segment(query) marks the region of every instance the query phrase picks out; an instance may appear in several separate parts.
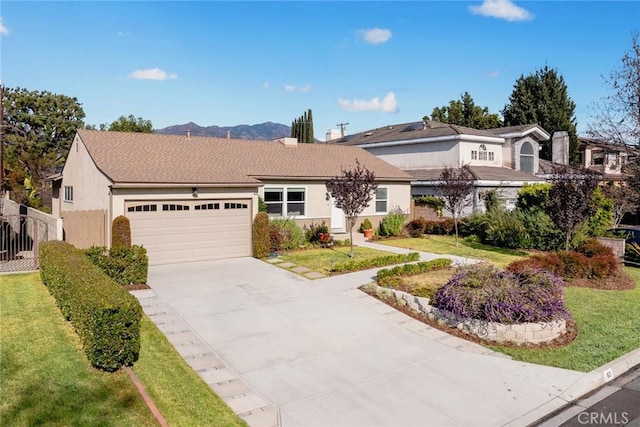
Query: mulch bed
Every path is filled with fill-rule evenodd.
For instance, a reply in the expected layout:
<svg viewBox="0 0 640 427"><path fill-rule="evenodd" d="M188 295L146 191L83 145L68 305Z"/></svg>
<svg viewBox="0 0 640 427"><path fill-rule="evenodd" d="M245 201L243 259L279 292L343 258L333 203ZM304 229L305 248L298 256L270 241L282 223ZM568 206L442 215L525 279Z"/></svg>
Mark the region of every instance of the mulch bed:
<svg viewBox="0 0 640 427"><path fill-rule="evenodd" d="M134 290L151 289L151 287L149 285L145 284L132 284L128 285L124 285L125 289L130 290L128 291Z"/></svg>
<svg viewBox="0 0 640 427"><path fill-rule="evenodd" d="M565 279L568 286L589 288L603 290L628 290L636 288L636 284L632 278L620 267L617 272L610 277L602 279Z"/></svg>
<svg viewBox="0 0 640 427"><path fill-rule="evenodd" d="M499 343L483 339L473 335L468 334L462 331L447 325L440 324L423 313L414 311L406 305L402 306L394 300L389 300L381 299L373 292L366 291L362 285L359 289L360 290L405 314L432 327L454 336L485 346L500 346L514 348L534 348L541 349L561 347L568 345L576 339L578 335L578 325L571 319L566 320L566 333L547 343L535 344L531 343L523 344L508 342Z"/></svg>

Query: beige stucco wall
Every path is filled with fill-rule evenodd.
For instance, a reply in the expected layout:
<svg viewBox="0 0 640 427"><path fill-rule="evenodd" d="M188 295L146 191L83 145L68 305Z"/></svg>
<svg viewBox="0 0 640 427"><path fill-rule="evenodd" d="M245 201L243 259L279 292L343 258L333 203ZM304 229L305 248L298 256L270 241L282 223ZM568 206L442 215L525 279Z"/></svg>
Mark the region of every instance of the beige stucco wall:
<svg viewBox="0 0 640 427"><path fill-rule="evenodd" d="M60 202L60 216L66 211L71 211L103 209L109 209L109 186L111 183L104 174L97 169L86 148L78 136L76 136L70 149L62 174L63 176L59 194ZM64 202L64 186L73 186L73 202Z"/></svg>
<svg viewBox="0 0 640 427"><path fill-rule="evenodd" d="M306 188L306 215L303 216L293 217L300 226L307 225L313 223L318 224L325 220L327 226L331 227L331 202L327 200L327 192L325 181L280 181L271 181L263 180L265 186L259 189L259 193L260 197L264 198L264 188ZM381 181L378 183L380 187L388 188L388 211L383 213L375 213L375 198L370 202L370 206L366 208L359 217L358 224L365 218L369 218L375 226L381 219L385 217L394 206L398 206L404 212L408 214L410 209L411 193L410 183L408 181L400 183L396 182Z"/></svg>
<svg viewBox="0 0 640 427"><path fill-rule="evenodd" d="M361 146L365 149L385 161L401 169L415 169L435 167L456 166L459 164L460 156L457 140L447 142L436 142L389 146L381 147L373 147Z"/></svg>

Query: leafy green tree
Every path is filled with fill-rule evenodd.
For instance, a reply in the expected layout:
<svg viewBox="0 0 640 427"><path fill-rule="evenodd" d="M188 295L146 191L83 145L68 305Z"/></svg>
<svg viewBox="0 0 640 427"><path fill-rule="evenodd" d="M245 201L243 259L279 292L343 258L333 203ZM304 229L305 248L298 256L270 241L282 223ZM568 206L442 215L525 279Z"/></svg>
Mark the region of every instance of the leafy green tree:
<svg viewBox="0 0 640 427"><path fill-rule="evenodd" d="M608 142L640 145L640 50L639 33L635 32L632 36L632 45L630 50L623 55L621 67L613 70L608 77L604 77L605 83L613 89L613 94L605 98L595 106L596 110L594 121L590 123L588 133L593 137Z"/></svg>
<svg viewBox="0 0 640 427"><path fill-rule="evenodd" d="M2 129L5 152L3 159L7 182L12 192L12 198L19 203L25 203L36 208L40 206L39 192L46 177L54 173L56 168L64 163L77 129L82 128L85 115L81 105L76 98L44 91L31 91L24 88L7 88L4 92Z"/></svg>
<svg viewBox="0 0 640 427"><path fill-rule="evenodd" d="M555 70L546 66L527 76L521 75L516 82L508 103L502 111L505 126L519 125L536 123L543 127L551 135L557 131L567 131L569 135L570 162L575 165L579 160L578 151L577 122L575 116L575 104L568 94L568 89L563 77ZM551 159L551 140L542 142L541 158Z"/></svg>
<svg viewBox="0 0 640 427"><path fill-rule="evenodd" d="M298 142L303 143L315 143L314 135L313 124L312 110L308 109L302 116L296 119L292 122L291 131L291 138L297 138Z"/></svg>
<svg viewBox="0 0 640 427"><path fill-rule="evenodd" d="M375 174L364 166L363 167L356 158L356 166L351 169L342 169L342 174L333 178L327 182L327 187L336 207L342 210L344 213L349 225L350 239L351 244L350 257L354 258L353 241L353 228L357 221L358 217L369 204L378 185L375 181Z"/></svg>
<svg viewBox="0 0 640 427"><path fill-rule="evenodd" d="M469 93L465 91L460 100L451 100L448 106L439 107L434 108L431 115L431 120L478 129L487 129L501 127L501 121L498 114L490 114L488 107L483 107L477 106ZM422 120L428 120L430 116L425 116Z"/></svg>
<svg viewBox="0 0 640 427"><path fill-rule="evenodd" d="M126 117L121 116L116 120L109 125L108 130L111 131L131 132L148 133L153 133L153 126L151 120L146 120L141 117L134 117L134 115L130 115Z"/></svg>

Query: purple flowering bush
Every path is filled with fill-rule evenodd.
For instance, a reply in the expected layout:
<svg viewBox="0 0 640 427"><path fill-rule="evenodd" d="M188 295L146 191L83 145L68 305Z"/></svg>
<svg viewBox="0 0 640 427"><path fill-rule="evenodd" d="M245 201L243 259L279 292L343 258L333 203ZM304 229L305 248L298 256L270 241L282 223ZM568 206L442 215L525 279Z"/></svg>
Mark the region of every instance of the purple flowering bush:
<svg viewBox="0 0 640 427"><path fill-rule="evenodd" d="M545 322L562 319L570 319L570 314L564 306L563 282L561 278L545 270L532 268L517 273L499 270L491 266L471 266L460 270L443 286L437 290L433 304L436 308L445 310L461 317L477 319L508 324L532 322Z"/></svg>

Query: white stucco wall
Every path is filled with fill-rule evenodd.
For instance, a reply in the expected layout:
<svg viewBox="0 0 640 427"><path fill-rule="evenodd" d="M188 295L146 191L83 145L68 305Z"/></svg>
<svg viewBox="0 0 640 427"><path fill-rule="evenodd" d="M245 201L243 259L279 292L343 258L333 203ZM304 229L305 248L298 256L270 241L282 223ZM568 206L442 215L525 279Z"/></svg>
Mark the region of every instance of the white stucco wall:
<svg viewBox="0 0 640 427"><path fill-rule="evenodd" d="M62 173L63 177L59 195L60 200L60 215L66 211L70 211L102 209L109 209L109 185L112 183L96 167L81 139L76 135L70 150ZM73 202L68 202L64 201L65 190L65 186L73 186Z"/></svg>
<svg viewBox="0 0 640 427"><path fill-rule="evenodd" d="M460 141L459 146L460 164L475 166L494 166L498 167L502 166L503 160L502 144L481 142L474 142ZM494 161L484 160L479 160L481 148L482 144L486 149L486 153L494 152ZM472 151L478 152L478 159L472 159Z"/></svg>

